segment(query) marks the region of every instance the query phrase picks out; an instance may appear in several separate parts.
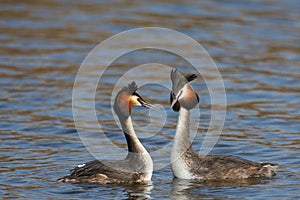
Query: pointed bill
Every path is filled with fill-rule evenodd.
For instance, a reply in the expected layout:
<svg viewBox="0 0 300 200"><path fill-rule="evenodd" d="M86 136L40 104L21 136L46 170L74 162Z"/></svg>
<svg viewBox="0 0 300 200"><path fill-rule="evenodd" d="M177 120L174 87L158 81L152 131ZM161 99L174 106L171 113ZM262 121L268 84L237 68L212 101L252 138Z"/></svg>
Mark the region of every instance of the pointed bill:
<svg viewBox="0 0 300 200"><path fill-rule="evenodd" d="M156 106L147 102L144 100L140 98L139 98L138 102L139 100L139 104L140 102L142 106L147 108L150 109L158 110L160 109Z"/></svg>

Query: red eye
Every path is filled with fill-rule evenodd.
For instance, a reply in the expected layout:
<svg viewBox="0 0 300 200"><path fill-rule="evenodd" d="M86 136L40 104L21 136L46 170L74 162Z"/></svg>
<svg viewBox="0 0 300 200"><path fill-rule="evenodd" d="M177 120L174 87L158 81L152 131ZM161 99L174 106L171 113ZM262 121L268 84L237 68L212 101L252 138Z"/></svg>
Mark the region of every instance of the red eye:
<svg viewBox="0 0 300 200"><path fill-rule="evenodd" d="M137 100L141 105L142 103L140 98L137 98Z"/></svg>

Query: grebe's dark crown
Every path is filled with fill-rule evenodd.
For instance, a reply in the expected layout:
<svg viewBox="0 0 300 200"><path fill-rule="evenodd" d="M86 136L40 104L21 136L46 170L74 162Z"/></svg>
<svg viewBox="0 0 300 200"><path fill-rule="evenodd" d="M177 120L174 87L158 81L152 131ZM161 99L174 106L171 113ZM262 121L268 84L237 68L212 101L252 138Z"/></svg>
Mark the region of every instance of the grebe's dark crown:
<svg viewBox="0 0 300 200"><path fill-rule="evenodd" d="M134 94L137 89L138 89L137 85L135 81L132 81L131 83L124 87L118 92L120 93L126 91L128 91L129 94Z"/></svg>
<svg viewBox="0 0 300 200"><path fill-rule="evenodd" d="M195 74L189 74L185 75L185 76L181 74L181 73L176 70L178 69L173 69L171 72L172 89L172 91L175 95L176 94L180 91L179 90L183 88L185 84L192 81L197 78L197 75Z"/></svg>
<svg viewBox="0 0 300 200"><path fill-rule="evenodd" d="M196 106L199 102L199 97L197 94L188 83L192 81L196 78L197 78L197 75L193 74L188 74L184 76L179 72L176 69L171 71L172 89L172 90L170 94L170 101L171 107L174 111L178 112L181 106L186 108L187 109L191 109Z"/></svg>

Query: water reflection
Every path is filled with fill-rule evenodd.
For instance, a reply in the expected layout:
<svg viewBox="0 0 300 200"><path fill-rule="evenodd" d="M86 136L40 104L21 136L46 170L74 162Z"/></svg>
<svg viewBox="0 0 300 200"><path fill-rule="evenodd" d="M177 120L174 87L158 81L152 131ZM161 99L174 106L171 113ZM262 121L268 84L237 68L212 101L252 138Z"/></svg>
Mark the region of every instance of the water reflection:
<svg viewBox="0 0 300 200"><path fill-rule="evenodd" d="M80 190L79 192L88 191L99 191L101 194L101 196L106 196L105 192L111 193L110 192L112 191L121 192L123 197L125 197L123 199L137 200L138 199L153 199L151 196L151 191L152 191L154 187L152 182L146 182L148 183L131 184L125 185L127 184L112 184L102 185L100 186L96 184L74 184L81 189ZM74 194L74 191L69 191L68 194ZM119 195L114 194L117 196Z"/></svg>
<svg viewBox="0 0 300 200"><path fill-rule="evenodd" d="M217 199L222 199L225 197L212 194L210 195L207 194L207 190L211 191L218 190L218 188L227 188L244 187L248 187L254 185L264 184L268 184L273 181L271 179L267 180L255 179L237 180L233 180L211 181L201 181L189 180L177 179L173 179L172 183L171 184L171 191L170 195L171 199L203 199L201 198L208 199L206 198L212 199L210 198Z"/></svg>
<svg viewBox="0 0 300 200"><path fill-rule="evenodd" d="M137 184L130 186L125 186L124 189L126 190L124 190L128 195L128 199L133 199L131 200L138 199L152 199L151 196L151 191L152 191L154 187L152 183L146 183L142 184Z"/></svg>

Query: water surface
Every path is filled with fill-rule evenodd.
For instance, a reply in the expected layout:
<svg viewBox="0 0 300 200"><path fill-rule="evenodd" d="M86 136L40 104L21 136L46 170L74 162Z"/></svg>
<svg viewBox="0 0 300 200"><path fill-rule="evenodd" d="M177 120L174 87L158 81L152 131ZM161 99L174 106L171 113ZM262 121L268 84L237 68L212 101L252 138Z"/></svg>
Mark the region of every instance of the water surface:
<svg viewBox="0 0 300 200"><path fill-rule="evenodd" d="M115 1L109 3L94 1L47 1L7 1L1 3L0 11L0 99L0 138L1 142L0 171L0 195L4 198L24 198L61 199L76 198L95 199L194 199L198 198L209 199L299 199L300 173L300 161L299 157L300 143L300 93L299 4L296 0L278 1L191 1L170 3L166 1L131 1L127 3ZM194 38L206 49L218 66L225 84L228 103L226 121L223 133L212 153L237 155L252 160L279 163L278 175L272 179L231 182L220 182L198 183L193 181L173 180L171 170L169 166L154 172L152 184L128 185L65 184L56 182L57 178L67 174L75 165L94 159L81 142L74 124L72 113L72 89L77 70L85 57L97 44L112 35L128 29L145 26L155 26L169 28L182 32ZM187 62L176 56L161 51L150 50L127 54L117 60L110 67L97 90L97 116L104 130L115 143L126 150L125 141L111 114L103 115L110 108L111 94L116 80L126 71L139 64L154 62L170 65L187 72L192 68ZM150 152L170 143L174 134L177 114L168 109L168 89L157 85L149 85L140 89L142 95L165 107L169 120L159 134L141 139ZM200 123L199 133L193 142L194 149L199 150L210 118L210 99L204 83L196 82L194 86L201 98L201 118L193 120ZM140 130L149 123L149 112L143 109L134 109L134 120ZM103 159L110 156L107 152L103 153ZM168 156L167 152L161 156Z"/></svg>

